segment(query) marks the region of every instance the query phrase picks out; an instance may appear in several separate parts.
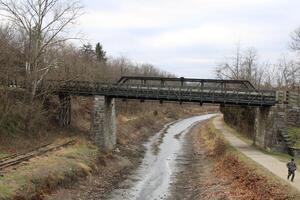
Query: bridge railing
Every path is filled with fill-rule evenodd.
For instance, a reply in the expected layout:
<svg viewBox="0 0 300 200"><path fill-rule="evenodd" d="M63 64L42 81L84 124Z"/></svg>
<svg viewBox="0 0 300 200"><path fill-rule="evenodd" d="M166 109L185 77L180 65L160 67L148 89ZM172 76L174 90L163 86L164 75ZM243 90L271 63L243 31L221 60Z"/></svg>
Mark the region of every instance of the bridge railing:
<svg viewBox="0 0 300 200"><path fill-rule="evenodd" d="M277 91L276 94L276 100L278 104L287 104L293 107L300 107L300 92L288 91Z"/></svg>
<svg viewBox="0 0 300 200"><path fill-rule="evenodd" d="M211 87L229 88L235 89L239 88L245 90L253 91L257 91L255 88L249 81L245 80L233 80L211 79L204 79L186 78L182 77L180 78L176 78L154 77L143 77L127 76L123 76L118 82L119 85L129 84L129 85L133 84L146 85L152 85L173 86L182 87L191 86L202 87L206 87L213 88Z"/></svg>
<svg viewBox="0 0 300 200"><path fill-rule="evenodd" d="M101 95L119 98L145 99L173 101L187 101L205 103L219 103L224 104L228 103L233 104L263 106L271 106L276 104L276 91L258 91L247 85L247 82L233 81L197 79L192 79L194 84L190 84L190 82L186 82L185 84L156 84L152 82L142 83L132 83L126 82L126 84L101 82L77 81L54 81L48 80L43 82L39 88L43 92L57 93L55 94L66 93L72 95L83 95L87 96L94 95Z"/></svg>
<svg viewBox="0 0 300 200"><path fill-rule="evenodd" d="M71 81L67 82L58 84L55 82L49 85L53 86L55 92L69 93L75 95L102 95L120 98L152 99L160 100L183 101L203 102L218 103L245 104L243 105L271 105L275 104L275 91L260 91L246 90L243 88L231 88L223 87L219 85L201 86L187 85L183 86L169 85L135 84L117 84Z"/></svg>

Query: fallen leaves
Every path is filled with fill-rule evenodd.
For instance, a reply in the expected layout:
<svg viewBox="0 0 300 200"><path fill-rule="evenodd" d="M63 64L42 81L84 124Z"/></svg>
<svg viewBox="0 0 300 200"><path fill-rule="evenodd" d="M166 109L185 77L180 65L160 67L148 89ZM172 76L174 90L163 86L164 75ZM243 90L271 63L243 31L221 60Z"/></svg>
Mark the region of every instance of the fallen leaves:
<svg viewBox="0 0 300 200"><path fill-rule="evenodd" d="M296 199L287 193L282 184L276 183L268 177L263 175L263 173L258 173L258 169L253 166L249 166L249 164L244 161L238 156L231 152L227 151L229 147L219 135L210 127L210 123L209 122L202 127L199 133L204 141L203 142L205 149L207 155L214 160L215 164L214 168L212 170L212 174L218 178L217 184L228 187L228 191L218 191L223 193L223 199L253 200L277 200ZM206 199L214 198L209 196L211 194L206 194L205 200ZM213 187L212 183L207 182L207 187Z"/></svg>

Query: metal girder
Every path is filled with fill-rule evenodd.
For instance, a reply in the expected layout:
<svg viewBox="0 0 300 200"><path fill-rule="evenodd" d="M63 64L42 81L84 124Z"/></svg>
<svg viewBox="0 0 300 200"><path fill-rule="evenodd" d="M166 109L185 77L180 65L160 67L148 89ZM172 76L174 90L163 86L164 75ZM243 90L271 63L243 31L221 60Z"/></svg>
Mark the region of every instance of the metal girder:
<svg viewBox="0 0 300 200"><path fill-rule="evenodd" d="M218 80L210 79L185 79L150 77L130 77L130 80L142 80L147 82L137 83L128 82L129 77L125 77L116 84L110 83L84 82L82 81L71 81L60 84L55 87L56 92L64 92L73 95L82 95L86 96L93 95L101 95L124 99L156 100L163 101L193 102L206 103L235 104L239 105L262 106L271 106L276 104L276 95L275 91L258 91L247 81ZM165 83L170 81L174 82L179 81L179 85L165 84ZM163 81L164 84L157 84L147 81ZM185 84L191 81L195 83L200 83L197 85ZM233 84L230 88L228 84ZM52 85L56 83L53 81Z"/></svg>
<svg viewBox="0 0 300 200"><path fill-rule="evenodd" d="M157 100L162 101L197 102L201 104L206 103L231 104L257 106L273 106L276 102L276 91L257 91L249 81L241 80L229 80L207 79L174 78L150 77L126 77L122 77L117 83L110 83L82 81L44 81L40 89L49 91L55 94L60 94L64 93L70 95L84 96L99 95L123 99Z"/></svg>
<svg viewBox="0 0 300 200"><path fill-rule="evenodd" d="M249 81L245 80L233 80L213 79L206 79L186 78L182 77L178 78L174 78L158 77L148 77L130 76L124 76L119 79L118 84L125 84L130 82L131 81L139 81L144 84L150 81L152 82L156 82L159 84L168 82L179 83L182 87L184 83L188 84L189 83L197 83L201 84L202 83L225 84L230 84L237 85L246 89L246 88L253 91L257 91L256 89Z"/></svg>

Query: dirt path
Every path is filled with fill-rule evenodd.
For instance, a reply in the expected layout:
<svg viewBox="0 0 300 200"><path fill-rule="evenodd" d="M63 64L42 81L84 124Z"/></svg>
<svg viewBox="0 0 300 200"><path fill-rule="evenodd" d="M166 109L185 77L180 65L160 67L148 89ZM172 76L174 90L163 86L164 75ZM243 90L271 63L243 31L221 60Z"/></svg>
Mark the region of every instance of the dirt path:
<svg viewBox="0 0 300 200"><path fill-rule="evenodd" d="M213 122L215 127L222 132L225 138L229 141L231 145L244 154L253 160L267 169L271 172L287 182L298 190L300 191L300 173L296 172L294 183L287 180L287 170L286 163L280 161L272 156L271 156L260 151L248 144L238 138L231 133L226 129L224 128L223 123L222 117L216 117Z"/></svg>

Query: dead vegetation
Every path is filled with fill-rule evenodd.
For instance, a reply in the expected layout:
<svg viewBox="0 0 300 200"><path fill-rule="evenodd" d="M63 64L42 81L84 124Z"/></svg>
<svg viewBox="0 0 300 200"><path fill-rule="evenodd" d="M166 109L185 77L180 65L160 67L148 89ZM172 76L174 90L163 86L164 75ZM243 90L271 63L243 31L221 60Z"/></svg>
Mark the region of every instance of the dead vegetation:
<svg viewBox="0 0 300 200"><path fill-rule="evenodd" d="M40 199L44 192L50 191L62 184L73 181L79 178L90 174L96 166L95 163L98 154L97 148L88 143L84 140L78 138L75 145L63 148L58 150L53 153L48 153L41 156L30 159L30 162L23 163L16 167L4 170L2 178L0 176L0 199L6 200L9 199Z"/></svg>
<svg viewBox="0 0 300 200"><path fill-rule="evenodd" d="M268 172L259 167L252 161L246 158L234 149L228 144L225 141L214 127L210 121L201 128L199 133L203 139L207 155L213 159L215 163L215 165L212 171L219 179L219 185L227 185L229 191L223 191L225 196L230 199L259 199L263 200L268 199L276 199L280 200L287 199L299 199L299 193L296 192L288 186L275 178Z"/></svg>
<svg viewBox="0 0 300 200"><path fill-rule="evenodd" d="M52 194L46 197L47 200L51 200L92 199L101 199L108 192L114 189L120 181L124 180L129 172L137 168L144 154L144 148L143 143L150 137L162 129L164 125L179 118L210 111L216 111L216 107L200 107L196 108L192 106L186 105L181 106L172 104L164 104L163 106L152 102L147 102L143 104L137 104L134 102L126 102L126 105L119 104L118 109L120 113L118 115L118 123L117 140L119 152L109 155L104 155L98 159L100 164L101 164L93 174L86 179L81 180L77 185L81 186L74 186L66 185ZM148 107L152 107L153 111L149 112ZM127 109L132 107L136 109Z"/></svg>
<svg viewBox="0 0 300 200"><path fill-rule="evenodd" d="M118 146L120 152L115 155L99 155L95 158L93 152L98 152L89 141L90 117L92 106L92 98L72 97L72 122L70 127L64 128L58 126L57 119L59 107L58 98L50 93L40 94L37 90L44 80L59 80L63 81L74 80L84 81L115 82L122 76L159 76L170 77L174 75L161 71L150 64L133 62L123 57L115 58L105 55L101 45L98 45L98 50L91 45L84 45L79 48L66 41L69 36L64 37L59 34L53 37L43 39L54 39L50 46L45 40L41 40L41 36L46 34L41 26L34 26L16 28L17 24L6 25L4 22L0 27L0 90L0 158L11 154L25 152L37 146L53 142L60 138L77 137L84 144L89 145L67 147L68 155L56 155L56 153L37 159L31 159L24 165L5 173L0 179L0 194L3 199L15 198L24 199L41 199L44 194L62 185L67 186L80 176L89 177L86 186L92 185L90 192L96 191L100 195L112 189L115 182L119 180L128 169L136 167L143 154L142 142L162 128L164 124L176 119L196 113L204 112L217 109L197 108L191 106L168 104L160 105L156 103L148 102L141 104L126 102L117 102L118 122ZM25 2L0 1L0 9L15 18L18 13L27 21L39 16L34 15L30 16L22 8L34 10L43 4L48 14L55 13L55 8L64 15L64 11L80 11L81 7L71 3L76 1L63 1L62 6L58 6L55 1L30 1L31 5ZM25 80L29 91L19 91L14 84L20 80ZM53 30L60 30L59 24L49 23ZM62 16L57 22L66 17L72 21L78 13L72 16ZM94 180L90 175L90 168L97 175ZM9 7L21 12L10 13ZM47 20L40 24L47 26ZM100 164L96 170L94 163ZM35 43L36 48L30 48ZM102 50L99 55L99 46ZM53 6L47 7L52 2ZM90 194L82 193L89 196Z"/></svg>
<svg viewBox="0 0 300 200"><path fill-rule="evenodd" d="M283 186L277 183L273 183L273 182L269 180L267 176L264 176L258 173L256 169L252 167L250 167L237 156L232 154L227 155L218 162L215 168L215 170L219 176L223 179L229 179L231 183L231 187L232 189L230 193L231 196L238 196L242 199L282 199L280 200L289 199L296 199L296 198L288 194L287 190L283 190Z"/></svg>
<svg viewBox="0 0 300 200"><path fill-rule="evenodd" d="M73 119L72 126L67 129L62 129L46 138L44 142L59 141L57 138L66 138L76 135L77 139L76 145L70 146L29 160L16 167L3 172L4 177L0 177L0 199L44 199L46 195L56 190L58 191L53 198L47 197L50 199L65 199L65 195L71 195L73 199L82 196L88 199L92 199L93 195L98 195L95 199L113 189L117 182L123 179L126 174L132 169L136 168L143 156L144 151L143 142L162 128L167 123L176 119L204 112L215 111L217 107L203 107L193 108L193 106L187 105L182 106L171 104L162 105L150 102L142 104L136 104L136 102L118 103L118 146L119 152L112 154L102 154L89 140L89 127L91 103L90 99L75 98L73 101ZM70 185L80 179L80 188L73 189ZM154 110L151 112L147 111L150 106ZM14 147L20 151L17 147L22 144L20 143Z"/></svg>

